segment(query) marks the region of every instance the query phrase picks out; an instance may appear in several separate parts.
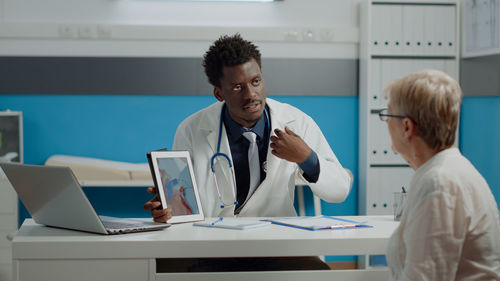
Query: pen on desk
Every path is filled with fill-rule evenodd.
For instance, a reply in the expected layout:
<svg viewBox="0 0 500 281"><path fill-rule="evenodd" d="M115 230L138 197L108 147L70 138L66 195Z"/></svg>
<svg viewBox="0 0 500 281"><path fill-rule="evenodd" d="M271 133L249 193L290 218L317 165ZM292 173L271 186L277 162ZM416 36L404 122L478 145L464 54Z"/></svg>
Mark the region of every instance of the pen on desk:
<svg viewBox="0 0 500 281"><path fill-rule="evenodd" d="M219 222L223 220L223 217L219 217L219 218L211 223L211 226L213 226Z"/></svg>

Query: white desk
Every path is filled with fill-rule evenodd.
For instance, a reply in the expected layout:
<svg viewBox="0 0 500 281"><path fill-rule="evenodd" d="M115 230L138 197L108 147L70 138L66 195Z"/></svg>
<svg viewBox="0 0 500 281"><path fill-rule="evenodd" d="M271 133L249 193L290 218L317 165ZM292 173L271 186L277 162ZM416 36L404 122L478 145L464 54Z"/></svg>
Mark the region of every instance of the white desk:
<svg viewBox="0 0 500 281"><path fill-rule="evenodd" d="M13 281L33 280L121 280L216 280L220 281L232 280L388 280L388 268L363 270L291 271L267 272L177 273L156 273L156 258L219 257L237 257L335 255L384 254L388 240L398 223L393 221L392 216L372 216L368 217L345 217L362 221L367 220L374 228L316 231L309 231L276 225L244 231L212 228L194 227L190 223L175 225L160 231L108 236L46 227L36 224L30 219L25 221L13 241Z"/></svg>

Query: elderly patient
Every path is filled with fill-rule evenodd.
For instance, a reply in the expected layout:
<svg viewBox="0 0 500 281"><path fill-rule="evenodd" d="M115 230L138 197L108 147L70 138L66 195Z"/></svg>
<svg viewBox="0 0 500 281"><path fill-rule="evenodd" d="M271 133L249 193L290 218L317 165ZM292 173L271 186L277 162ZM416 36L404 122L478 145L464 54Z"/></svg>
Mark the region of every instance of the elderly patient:
<svg viewBox="0 0 500 281"><path fill-rule="evenodd" d="M461 103L461 90L457 82L443 72L432 70L427 70L422 72L410 74L391 83L386 89L389 99L388 109L380 112L380 118L387 123L393 147L416 172L411 181L407 204L398 227L391 237L387 252L387 258L393 280L434 280L438 281L453 280L500 280L500 231L498 207L486 181L457 148L452 147L458 123Z"/></svg>

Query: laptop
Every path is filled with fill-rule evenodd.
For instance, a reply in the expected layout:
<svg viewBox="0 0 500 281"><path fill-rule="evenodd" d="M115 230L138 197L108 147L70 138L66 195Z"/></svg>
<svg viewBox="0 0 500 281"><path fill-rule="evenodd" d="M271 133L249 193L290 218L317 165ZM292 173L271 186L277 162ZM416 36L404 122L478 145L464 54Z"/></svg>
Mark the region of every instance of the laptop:
<svg viewBox="0 0 500 281"><path fill-rule="evenodd" d="M79 183L69 167L33 165L6 163L0 163L1 168L21 199L30 214L36 223L54 227L104 234L117 234L157 230L163 229L170 226L170 224L153 222L139 219L106 217L98 215L83 191Z"/></svg>

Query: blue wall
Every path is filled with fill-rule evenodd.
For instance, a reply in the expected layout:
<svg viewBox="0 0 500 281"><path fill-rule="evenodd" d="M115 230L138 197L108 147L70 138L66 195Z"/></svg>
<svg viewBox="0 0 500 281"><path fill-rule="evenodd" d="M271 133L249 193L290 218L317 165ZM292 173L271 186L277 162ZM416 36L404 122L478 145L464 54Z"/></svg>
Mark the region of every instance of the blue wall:
<svg viewBox="0 0 500 281"><path fill-rule="evenodd" d="M194 112L216 101L212 96L123 96L49 95L0 95L0 109L18 110L23 112L25 164L43 164L52 154L63 154L92 157L119 161L136 162L146 162L145 154L148 150L171 146L177 125L185 118ZM357 97L278 97L277 99L297 106L313 117L321 128L342 164L353 171L357 171L357 105ZM142 208L142 204L150 198L143 188L99 188L89 187L84 190L100 214L122 216L150 216ZM323 205L325 213L335 215L355 215L357 210L357 185L344 203ZM309 195L306 205L309 214L313 213L312 200ZM20 222L29 214L21 207Z"/></svg>
<svg viewBox="0 0 500 281"><path fill-rule="evenodd" d="M0 110L9 109L23 111L25 163L36 164L43 164L48 157L54 154L65 154L139 163L146 162L145 153L149 150L170 146L178 123L192 113L216 101L212 96L116 96L102 95L98 96L76 95L0 95ZM500 198L500 177L498 170L500 161L500 97L464 98L460 134L460 148L488 181L498 202ZM279 100L297 106L315 119L342 164L356 175L358 163L358 97L274 97ZM116 188L85 188L86 192L100 213L109 215L126 216L149 216L142 209L142 203L149 199L149 195L141 188L120 189ZM346 201L340 204L323 203L323 213L333 215L357 215L357 181L355 181L352 191ZM308 214L312 214L312 204L310 196L308 202Z"/></svg>
<svg viewBox="0 0 500 281"><path fill-rule="evenodd" d="M500 97L470 97L464 99L462 110L459 139L461 151L465 155L484 177L492 190L498 205L500 202Z"/></svg>

